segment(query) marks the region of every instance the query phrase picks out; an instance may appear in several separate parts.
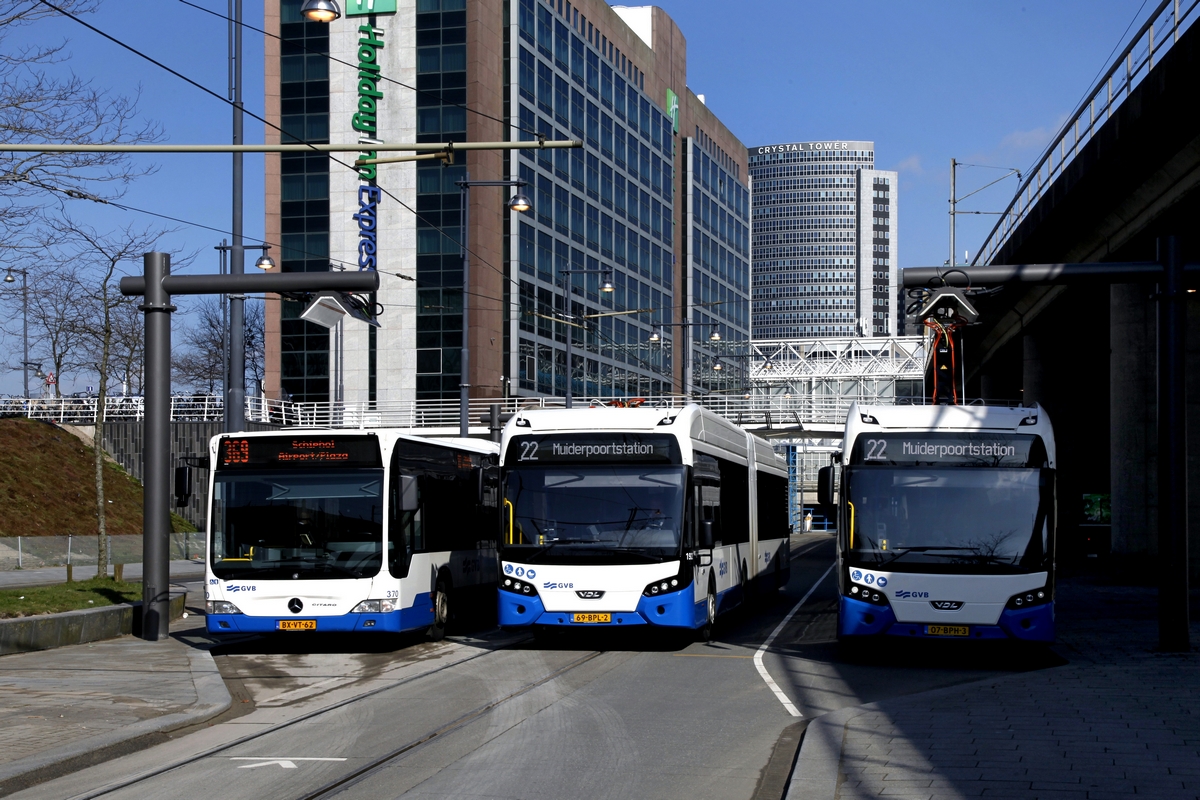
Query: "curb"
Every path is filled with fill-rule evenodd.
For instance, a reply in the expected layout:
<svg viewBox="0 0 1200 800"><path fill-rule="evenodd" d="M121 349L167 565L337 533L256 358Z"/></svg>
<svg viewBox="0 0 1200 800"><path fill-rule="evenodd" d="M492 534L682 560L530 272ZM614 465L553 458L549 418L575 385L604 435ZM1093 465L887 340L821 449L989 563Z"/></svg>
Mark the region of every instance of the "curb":
<svg viewBox="0 0 1200 800"><path fill-rule="evenodd" d="M141 602L130 604L121 604L99 608L0 620L0 656L52 649L59 647L115 638L122 635L140 632L141 625ZM172 593L169 602L169 619L179 618L185 610L186 593Z"/></svg>
<svg viewBox="0 0 1200 800"><path fill-rule="evenodd" d="M199 723L223 713L232 705L232 699L209 651L196 649L176 641L177 646L186 647L191 675L197 696L196 704L186 711L169 714L146 720L88 739L11 762L0 766L0 781L10 784L15 780L30 785L39 781L19 780L33 777L33 773L41 772L65 763L144 736L164 733Z"/></svg>

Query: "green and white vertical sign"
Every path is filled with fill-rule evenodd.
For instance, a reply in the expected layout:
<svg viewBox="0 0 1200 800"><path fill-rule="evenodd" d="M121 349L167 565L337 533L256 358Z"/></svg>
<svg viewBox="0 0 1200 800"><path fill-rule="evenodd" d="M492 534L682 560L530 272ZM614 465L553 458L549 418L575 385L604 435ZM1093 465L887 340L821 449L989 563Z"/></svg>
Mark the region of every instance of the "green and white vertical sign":
<svg viewBox="0 0 1200 800"><path fill-rule="evenodd" d="M679 128L679 100L677 95L669 87L666 91L666 109L667 113L673 120L673 132L678 134Z"/></svg>
<svg viewBox="0 0 1200 800"><path fill-rule="evenodd" d="M346 0L346 17L361 16L375 14L388 14L397 12L397 0Z"/></svg>

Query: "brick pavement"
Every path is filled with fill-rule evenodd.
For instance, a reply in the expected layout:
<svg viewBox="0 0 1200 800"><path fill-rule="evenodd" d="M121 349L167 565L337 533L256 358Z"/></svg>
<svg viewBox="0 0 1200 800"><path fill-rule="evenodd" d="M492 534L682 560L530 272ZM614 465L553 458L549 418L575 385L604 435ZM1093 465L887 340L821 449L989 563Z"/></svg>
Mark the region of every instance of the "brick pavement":
<svg viewBox="0 0 1200 800"><path fill-rule="evenodd" d="M47 768L124 741L198 722L228 708L230 697L210 655L176 638L150 643L127 635L117 639L0 657L0 793L4 793L19 776ZM203 625L202 616L173 623L173 634Z"/></svg>
<svg viewBox="0 0 1200 800"><path fill-rule="evenodd" d="M1054 649L1069 661L1067 665L873 703L828 714L810 724L788 797L850 800L871 797L935 800L966 798L1004 798L1098 800L1113 798L1200 798L1200 654L1156 654L1155 590L1146 588L1106 586L1076 578L1059 586L1059 642ZM1200 627L1193 625L1193 642L1200 642Z"/></svg>

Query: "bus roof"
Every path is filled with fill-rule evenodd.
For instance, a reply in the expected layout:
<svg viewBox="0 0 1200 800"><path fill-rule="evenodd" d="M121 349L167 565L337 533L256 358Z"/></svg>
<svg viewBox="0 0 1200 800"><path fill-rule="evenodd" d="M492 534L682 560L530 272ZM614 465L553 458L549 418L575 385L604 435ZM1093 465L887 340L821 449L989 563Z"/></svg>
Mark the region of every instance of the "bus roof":
<svg viewBox="0 0 1200 800"><path fill-rule="evenodd" d="M858 435L871 432L922 432L943 431L1026 434L1035 434L1041 437L1046 447L1051 466L1055 465L1055 443L1052 425L1044 409L1038 404L1018 407L975 405L860 405L856 402L851 404L848 411L843 446L845 453L850 452Z"/></svg>

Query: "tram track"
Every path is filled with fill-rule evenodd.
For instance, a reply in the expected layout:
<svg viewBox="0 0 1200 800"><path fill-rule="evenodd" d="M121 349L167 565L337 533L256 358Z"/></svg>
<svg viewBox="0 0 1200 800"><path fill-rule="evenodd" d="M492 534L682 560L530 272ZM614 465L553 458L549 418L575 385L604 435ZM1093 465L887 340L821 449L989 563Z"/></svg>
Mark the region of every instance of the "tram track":
<svg viewBox="0 0 1200 800"><path fill-rule="evenodd" d="M340 701L233 740L95 789L69 796L68 800L91 800L108 796L146 783L154 779L275 734L292 727L319 718L360 702L438 675L444 672L529 642L533 637L527 637L479 653ZM499 706L551 681L601 655L604 651L592 651L536 680L528 682L502 697L474 709L414 739L365 765L349 775L322 787L314 793L302 795L302 799L325 797L385 766L388 762L427 743L464 726Z"/></svg>
<svg viewBox="0 0 1200 800"><path fill-rule="evenodd" d="M346 776L326 784L312 793L302 795L295 800L324 800L335 796L384 769L395 760L441 737L458 730L489 713L498 707L564 675L602 655L604 651L592 651L536 681L524 685L505 696L479 707L432 731L375 759Z"/></svg>

